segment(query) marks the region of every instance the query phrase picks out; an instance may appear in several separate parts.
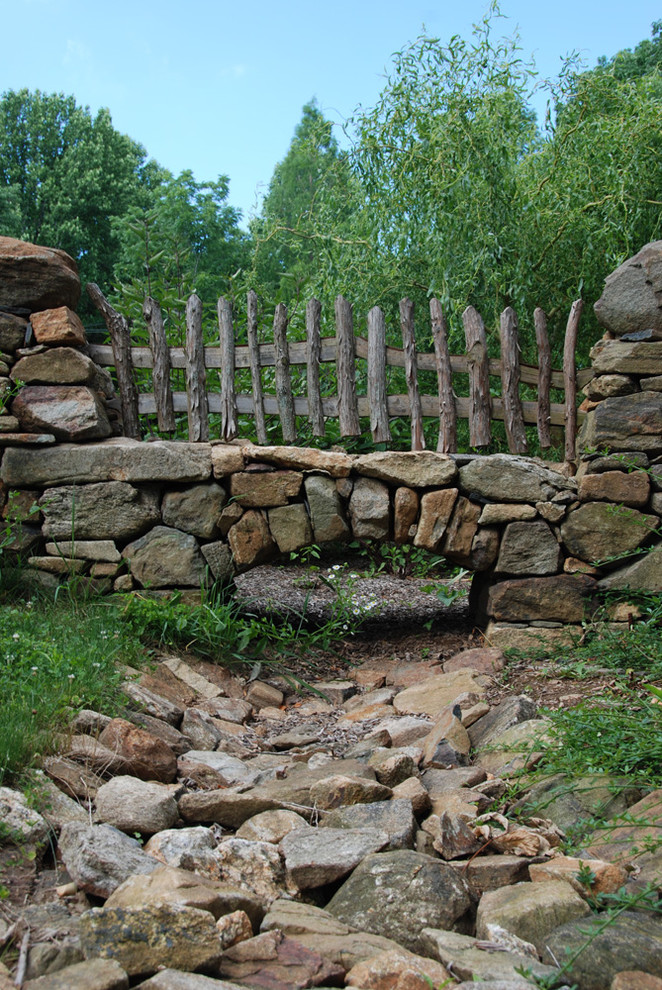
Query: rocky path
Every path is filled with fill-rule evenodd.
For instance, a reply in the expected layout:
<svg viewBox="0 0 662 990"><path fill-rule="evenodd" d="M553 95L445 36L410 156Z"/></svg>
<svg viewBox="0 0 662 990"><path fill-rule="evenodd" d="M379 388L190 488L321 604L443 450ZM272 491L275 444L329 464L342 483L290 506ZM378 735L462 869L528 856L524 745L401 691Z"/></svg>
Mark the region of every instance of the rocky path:
<svg viewBox="0 0 662 990"><path fill-rule="evenodd" d="M366 660L345 680L318 682L310 692L296 695L281 678L247 681L217 666L165 657L149 673L127 672L125 719L82 711L58 756L47 759L40 785L31 796L41 814L19 792L0 788L0 822L6 839L1 861L14 880L0 913L0 941L11 948L12 971L0 965L0 990L19 985L35 990L140 988L159 990L251 988L358 987L367 990L418 990L483 981L484 990L521 990L537 978L586 990L660 990L662 986L662 921L635 898L648 881L662 886L662 792L620 791L606 778L552 779L514 786L512 776L535 765L550 739L549 725L526 694L495 698L494 678L503 660L497 650L471 649L434 664ZM588 901L599 893L631 893L632 903L614 918L593 911ZM583 862L560 854L559 844L583 823L587 836Z"/></svg>

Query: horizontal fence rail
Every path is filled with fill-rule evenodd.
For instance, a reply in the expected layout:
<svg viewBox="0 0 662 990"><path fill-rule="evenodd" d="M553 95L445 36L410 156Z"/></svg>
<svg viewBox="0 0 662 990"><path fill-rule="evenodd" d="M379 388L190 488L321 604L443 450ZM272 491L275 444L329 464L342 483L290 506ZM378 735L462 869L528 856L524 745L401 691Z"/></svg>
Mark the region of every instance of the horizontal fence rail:
<svg viewBox="0 0 662 990"><path fill-rule="evenodd" d="M238 417L254 417L258 443L268 443L266 417L278 416L284 443L297 442L297 418L307 418L313 437L325 436L325 420L337 418L342 438L361 435L361 419L368 419L374 444L390 445L393 418L409 419L412 450L424 448L423 419L439 419L438 452L457 452L457 419L468 420L470 445L478 449L491 443L491 421L503 421L510 453L528 453L525 425L536 425L541 449L552 446L550 427L564 427L566 460L574 460L577 428L575 348L582 301L574 302L567 324L563 370L552 370L544 310L538 308L533 315L540 366L521 364L517 318L513 308L504 309L499 326L501 359L488 357L486 328L480 314L470 305L462 315L467 349L464 355L449 355L447 325L439 301L430 300L430 320L434 352L417 351L412 302L406 298L399 303L403 348L387 345L384 313L376 306L367 315L368 337L354 335L352 307L341 295L335 300L335 337L320 337L321 303L313 298L306 307L306 340L288 341L288 309L279 303L273 318L273 342L258 342L257 296L249 291L247 301L246 344L236 344L232 305L224 297L218 300L218 342L203 344L201 300L193 294L186 305L186 341L183 347L168 347L160 306L149 297L142 308L149 335L149 346L132 345L129 323L109 305L96 285L87 290L106 321L111 345L90 344L90 356L100 365L116 370L126 434L140 437L139 416L156 416L160 432L174 432L176 414L187 413L189 441L209 440L209 414L220 414L220 438L229 441L239 435ZM401 369L406 394L388 394L388 369ZM437 394L420 394L420 372L437 374ZM335 394L323 395L320 372L325 366L334 369ZM140 392L135 387L135 370L150 370L152 391ZM455 375L468 376L468 396L456 396L452 382ZM172 391L172 372L185 372L186 391ZM236 392L236 373L243 373L244 388L250 371L250 391ZM537 399L523 400L519 393L521 384L535 388ZM292 369L306 368L304 395L301 380L293 384ZM361 364L366 394L357 391L357 361ZM565 398L561 403L550 402L550 389L563 390ZM501 379L501 395L491 395L490 379ZM268 368L271 391L265 391L263 373Z"/></svg>

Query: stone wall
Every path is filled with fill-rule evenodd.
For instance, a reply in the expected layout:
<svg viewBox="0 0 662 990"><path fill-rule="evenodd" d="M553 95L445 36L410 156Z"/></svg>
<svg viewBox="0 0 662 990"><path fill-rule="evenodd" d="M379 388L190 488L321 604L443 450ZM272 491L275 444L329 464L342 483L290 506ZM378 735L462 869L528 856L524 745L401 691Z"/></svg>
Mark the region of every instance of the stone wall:
<svg viewBox="0 0 662 990"><path fill-rule="evenodd" d="M615 306L601 310L608 332L592 351L594 377L586 387L586 417L580 438L583 454L575 477L573 465L555 465L511 455L476 456L383 452L359 456L292 447L257 447L250 444L139 442L111 434L119 429L111 380L87 357L84 331L71 307L71 267L57 257L61 280L40 296L34 285L21 298L9 277L0 282L0 373L8 410L0 418L3 517L25 519L16 540L44 584L53 584L73 574L103 590L198 588L213 579L228 580L236 573L310 545L356 539L413 543L473 571L472 605L475 619L494 645L523 645L532 636L561 640L578 631L600 588L662 590L662 330L658 326L624 335L622 313L617 312L618 329L608 327ZM625 276L647 280L649 271L634 259ZM22 264L34 267L36 255L25 249ZM51 303L50 309L30 308L32 298ZM8 284L13 293L10 306L2 295Z"/></svg>

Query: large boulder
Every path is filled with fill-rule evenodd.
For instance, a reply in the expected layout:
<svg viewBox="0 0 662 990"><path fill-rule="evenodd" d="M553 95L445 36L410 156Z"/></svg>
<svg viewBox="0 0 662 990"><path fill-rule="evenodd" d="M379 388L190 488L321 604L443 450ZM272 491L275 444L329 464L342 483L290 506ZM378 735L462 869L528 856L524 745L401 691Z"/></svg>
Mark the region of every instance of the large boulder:
<svg viewBox="0 0 662 990"><path fill-rule="evenodd" d="M112 481L107 483L63 487L46 489L40 503L45 519L44 534L54 540L91 539L97 540L114 539L132 539L160 520L158 493L151 491L140 491L125 482Z"/></svg>
<svg viewBox="0 0 662 990"><path fill-rule="evenodd" d="M606 329L619 336L631 332L650 329L662 331L662 240L647 243L637 254L628 259L606 278L603 294L593 307L597 318Z"/></svg>
<svg viewBox="0 0 662 990"><path fill-rule="evenodd" d="M106 410L97 393L85 385L29 385L22 388L12 403L12 414L17 417L22 431L29 433L50 433L59 440L80 442L108 437L112 431Z"/></svg>
<svg viewBox="0 0 662 990"><path fill-rule="evenodd" d="M9 237L0 237L0 307L12 309L26 309L32 311L65 305L75 308L79 300L81 288L76 265L73 259L63 251L36 245Z"/></svg>

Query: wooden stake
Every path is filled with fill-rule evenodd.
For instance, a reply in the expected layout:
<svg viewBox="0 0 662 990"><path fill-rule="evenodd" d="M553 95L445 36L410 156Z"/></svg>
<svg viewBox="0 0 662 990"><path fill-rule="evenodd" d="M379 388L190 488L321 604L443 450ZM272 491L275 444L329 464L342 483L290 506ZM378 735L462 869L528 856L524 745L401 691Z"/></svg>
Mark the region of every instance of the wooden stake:
<svg viewBox="0 0 662 990"><path fill-rule="evenodd" d="M309 410L309 418L314 436L321 437L325 436L325 424L322 407L320 379L321 335L320 329L321 303L317 298L310 298L306 308L307 362L307 390Z"/></svg>
<svg viewBox="0 0 662 990"><path fill-rule="evenodd" d="M337 380L339 427L341 436L357 436L361 433L359 420L356 390L355 350L352 307L344 297L340 295L335 300L336 331L337 345Z"/></svg>
<svg viewBox="0 0 662 990"><path fill-rule="evenodd" d="M169 350L165 333L161 309L158 303L152 297L147 296L144 301L142 311L148 328L150 344L153 360L152 378L157 412L157 421L159 432L173 432L176 427L170 378L171 367Z"/></svg>
<svg viewBox="0 0 662 990"><path fill-rule="evenodd" d="M457 414L455 397L452 386L452 370L449 352L447 324L442 309L441 304L433 297L430 301L431 326L434 345L438 384L439 406L439 433L437 451L444 453L452 453L457 451Z"/></svg>
<svg viewBox="0 0 662 990"><path fill-rule="evenodd" d="M93 303L103 316L111 341L122 412L124 435L135 439L141 438L138 414L138 392L134 379L129 325L126 319L109 304L96 283L87 283L87 291Z"/></svg>
<svg viewBox="0 0 662 990"><path fill-rule="evenodd" d="M387 403L386 363L386 326L383 311L378 307L372 307L367 316L368 338L368 366L367 389L370 412L370 426L374 443L385 443L391 440Z"/></svg>
<svg viewBox="0 0 662 990"><path fill-rule="evenodd" d="M190 442L206 442L209 438L209 427L206 391L206 376L202 330L202 302L195 292L188 300L186 307L186 373L188 432Z"/></svg>
<svg viewBox="0 0 662 990"><path fill-rule="evenodd" d="M577 390L576 373L576 346L579 322L583 308L583 300L579 299L574 301L571 307L566 329L563 357L563 366L565 397L565 459L567 463L576 464L576 457L577 418L576 399Z"/></svg>
<svg viewBox="0 0 662 990"><path fill-rule="evenodd" d="M469 419L470 443L471 447L487 446L490 442L491 403L489 385L489 366L485 326L481 316L473 306L468 306L462 316L465 332L470 385L470 415Z"/></svg>
<svg viewBox="0 0 662 990"><path fill-rule="evenodd" d="M502 370L502 395L504 406L504 420L509 449L510 453L521 454L527 453L527 444L522 405L519 393L520 371L520 353L517 317L513 307L508 307L501 313L500 326L500 335Z"/></svg>
<svg viewBox="0 0 662 990"><path fill-rule="evenodd" d="M275 363L275 374L276 394L284 443L294 443L296 439L296 430L294 401L292 392L287 335L287 327L288 323L287 308L280 302L275 309L273 331L276 356Z"/></svg>
<svg viewBox="0 0 662 990"><path fill-rule="evenodd" d="M423 450L425 445L423 429L421 403L418 385L417 372L417 361L414 322L414 304L408 297L400 301L399 306L405 365L405 373L410 406L411 426L411 450Z"/></svg>
<svg viewBox="0 0 662 990"><path fill-rule="evenodd" d="M551 351L548 337L546 313L538 306L534 312L534 322L538 355L538 405L537 426L540 445L542 449L547 449L552 446L550 427L551 418L550 391L552 370L551 365Z"/></svg>
<svg viewBox="0 0 662 990"><path fill-rule="evenodd" d="M231 302L224 297L219 297L217 307L221 356L221 438L226 441L232 440L237 434L237 412L234 375L235 369L235 344Z"/></svg>
<svg viewBox="0 0 662 990"><path fill-rule="evenodd" d="M266 445L268 442L265 419L258 336L257 305L257 294L251 289L247 295L247 335L254 407L257 440L260 445Z"/></svg>

